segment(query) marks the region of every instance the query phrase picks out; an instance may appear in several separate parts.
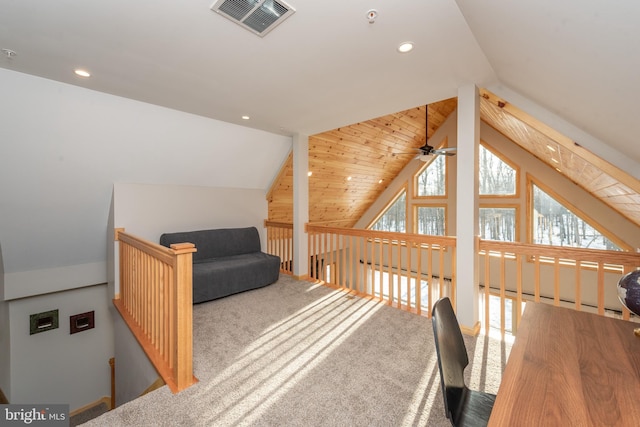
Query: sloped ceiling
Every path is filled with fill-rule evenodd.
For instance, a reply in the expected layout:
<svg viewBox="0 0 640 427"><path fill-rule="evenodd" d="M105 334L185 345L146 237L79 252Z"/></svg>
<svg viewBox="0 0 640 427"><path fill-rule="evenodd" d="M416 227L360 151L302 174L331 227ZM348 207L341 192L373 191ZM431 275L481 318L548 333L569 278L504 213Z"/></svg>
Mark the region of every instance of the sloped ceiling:
<svg viewBox="0 0 640 427"><path fill-rule="evenodd" d="M309 170L313 173L309 180L309 222L352 227L371 205L382 193L390 181L416 157L415 149L425 143L425 118L423 106L329 131L309 137ZM640 181L589 151L576 142L487 90L480 89L480 111L481 119L514 142L640 227ZM293 164L290 156L269 194L269 219L282 222L293 222ZM428 105L428 137L432 135L458 105L455 98ZM432 146L442 141L429 141Z"/></svg>
<svg viewBox="0 0 640 427"><path fill-rule="evenodd" d="M640 93L636 72L640 67L640 3L632 1L570 0L503 0L359 1L327 0L320 2L288 0L297 12L262 39L210 10L213 0L178 2L171 0L113 0L108 2L5 0L0 15L0 48L14 50L15 57L0 56L0 67L39 76L187 112L286 135L297 133L311 135L457 96L457 88L468 83L487 88L500 83L594 136L598 141L640 163L640 152L636 148L636 135L640 134L640 125L635 112ZM404 56L395 51L400 42L413 41L416 49ZM83 66L94 74L90 79L77 78L71 70ZM368 9L377 9L378 17L372 25L367 18ZM241 115L252 117L244 122Z"/></svg>
<svg viewBox="0 0 640 427"><path fill-rule="evenodd" d="M572 123L611 147L640 163L640 152L637 148L637 136L640 132L640 121L635 119L640 91L636 73L640 66L640 26L636 24L640 18L640 3L633 1L572 0L568 1L542 0L509 1L495 0L456 0L469 27L495 71L500 82Z"/></svg>
<svg viewBox="0 0 640 427"><path fill-rule="evenodd" d="M10 69L146 102L280 134L302 133L310 135L454 96L458 86L472 83L487 84L495 81L495 74L453 0L401 1L288 0L296 12L263 39L209 9L215 0L176 1L172 0L113 0L104 2L68 0L45 2L33 0L3 0L0 18L0 48L9 48L17 53L13 58L0 57L0 66ZM402 55L396 49L404 41L413 41L416 47L410 54ZM73 73L75 67L86 68L94 74L90 79L77 78ZM366 12L374 7L379 13L374 24L369 23ZM251 120L243 121L242 115L249 115ZM254 0L238 0L240 4Z"/></svg>
<svg viewBox="0 0 640 427"><path fill-rule="evenodd" d="M314 135L309 138L309 169L312 174L309 179L309 221L315 223L323 223L335 226L352 227L388 185L407 164L419 154L417 148L425 145L425 131L429 139L457 106L456 97L428 105L428 120L425 114L427 106L422 106ZM268 195L270 220L291 223L293 219L293 161L290 155ZM428 141L431 145L438 146L442 141Z"/></svg>

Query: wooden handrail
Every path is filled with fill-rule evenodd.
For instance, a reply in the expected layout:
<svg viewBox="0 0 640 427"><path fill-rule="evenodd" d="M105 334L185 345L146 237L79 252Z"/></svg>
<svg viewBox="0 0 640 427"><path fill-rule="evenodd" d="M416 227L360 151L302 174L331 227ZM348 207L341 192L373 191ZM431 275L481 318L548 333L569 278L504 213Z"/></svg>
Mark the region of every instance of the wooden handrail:
<svg viewBox="0 0 640 427"><path fill-rule="evenodd" d="M456 287L455 262L456 237L436 236L335 227L315 224L307 224L309 252L311 259L309 276L354 293L371 297L407 311L430 316L432 306L439 296L450 295L455 305Z"/></svg>
<svg viewBox="0 0 640 427"><path fill-rule="evenodd" d="M113 302L121 315L160 375L174 393L183 390L198 381L193 375L192 275L192 254L197 250L192 243L172 244L170 249L127 233L122 229L115 229L115 240L119 242L120 280L120 290Z"/></svg>
<svg viewBox="0 0 640 427"><path fill-rule="evenodd" d="M631 252L613 251L482 240L479 242L480 255L484 257L482 283L484 287L484 320L485 330L489 331L490 297L497 292L500 298L500 328L503 336L505 332L505 302L508 294L514 306L512 330L514 334L519 324L522 311L522 304L528 300L538 302L546 299L552 304L570 306L578 311L588 308L602 315L613 312L621 313L622 318L628 320L631 316L629 311L619 302L615 285L622 274L634 270L640 266L640 254ZM507 280L508 270L513 271L515 267L515 281Z"/></svg>
<svg viewBox="0 0 640 427"><path fill-rule="evenodd" d="M592 310L603 316L618 312L623 319L631 319L631 314L618 300L615 285L621 274L640 268L640 253L484 240L479 240L479 267L485 271L480 276L480 284L485 289L481 295L485 330L489 332L490 320L498 321L502 335L511 326L514 334L520 319L523 304L528 300L537 301L546 300L555 305L571 306L577 310ZM427 307L431 308L437 296L450 295L455 308L456 237L436 236L345 228L316 224L305 224L305 230L308 234L309 277L352 292L370 296L407 310L419 313ZM512 325L507 325L506 301L512 301ZM264 225L293 228L291 224L274 223L267 221ZM500 307L497 311L489 300L499 297ZM383 293L377 287L385 281L390 283ZM418 280L429 285L414 286Z"/></svg>

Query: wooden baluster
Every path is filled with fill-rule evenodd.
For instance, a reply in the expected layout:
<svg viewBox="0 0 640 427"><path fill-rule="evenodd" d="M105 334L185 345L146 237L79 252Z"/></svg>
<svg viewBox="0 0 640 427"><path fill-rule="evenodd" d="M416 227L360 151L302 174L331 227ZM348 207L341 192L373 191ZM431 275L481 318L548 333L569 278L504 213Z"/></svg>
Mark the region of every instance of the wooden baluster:
<svg viewBox="0 0 640 427"><path fill-rule="evenodd" d="M540 257L539 255L535 255L534 268L534 301L536 302L540 302Z"/></svg>
<svg viewBox="0 0 640 427"><path fill-rule="evenodd" d="M554 304L555 306L559 306L560 298L560 270L559 257L555 256L557 257L554 257Z"/></svg>
<svg viewBox="0 0 640 427"><path fill-rule="evenodd" d="M505 332L505 322L506 318L505 313L505 299L506 265L506 256L505 252L500 252L500 318L500 330L502 338L504 338Z"/></svg>
<svg viewBox="0 0 640 427"><path fill-rule="evenodd" d="M406 242L407 256L407 285L406 294L407 292L406 303L407 307L405 308L410 312L412 307L411 303L412 299L411 300L412 291L411 293L412 279L412 265L411 261L412 255L412 247L413 243L407 240Z"/></svg>
<svg viewBox="0 0 640 427"><path fill-rule="evenodd" d="M421 290L422 284L422 246L419 242L416 246L417 255L417 264L416 271L417 269L416 288L416 311L419 316L422 312L422 294Z"/></svg>
<svg viewBox="0 0 640 427"><path fill-rule="evenodd" d="M403 270L402 243L400 239L396 241L398 257L397 270L397 278L396 285L397 293L396 291L397 307L402 309L402 291L401 287L402 282Z"/></svg>
<svg viewBox="0 0 640 427"><path fill-rule="evenodd" d="M452 265L451 280L450 290L453 297L452 301L456 303L457 304L456 297L457 299L457 287L456 264L456 248L455 246L451 246Z"/></svg>
<svg viewBox="0 0 640 427"><path fill-rule="evenodd" d="M575 266L575 310L581 311L581 291L582 293L581 286L581 261L576 259Z"/></svg>
<svg viewBox="0 0 640 427"><path fill-rule="evenodd" d="M604 267L604 262L600 261L598 262L597 281L597 292L598 310L598 314L604 315L604 293L605 289L604 288L605 284L604 275L605 272Z"/></svg>
<svg viewBox="0 0 640 427"><path fill-rule="evenodd" d="M355 239L355 252L354 257L355 259L351 262L355 270L354 275L355 276L353 285L352 289L356 291L360 291L361 277L361 262L360 264L361 256L361 242L360 238L352 236L353 239Z"/></svg>
<svg viewBox="0 0 640 427"><path fill-rule="evenodd" d="M393 278L394 278L392 266L393 264L393 258L392 241L390 238L388 241L388 262L387 260L388 268L388 290L389 288L388 295L388 304L393 304L393 298L394 294L393 289Z"/></svg>
<svg viewBox="0 0 640 427"><path fill-rule="evenodd" d="M490 323L490 269L490 252L487 248L484 255L485 259L484 284L484 312L485 334L489 335Z"/></svg>
<svg viewBox="0 0 640 427"><path fill-rule="evenodd" d="M515 328L512 332L515 334L520 323L522 312L522 282L523 278L522 269L522 263L523 257L519 254L517 254L515 259L516 259L517 268L516 275L516 285L517 289L516 300L516 309Z"/></svg>
<svg viewBox="0 0 640 427"><path fill-rule="evenodd" d="M444 252L445 248L443 245L439 245L439 282L440 296L444 295L444 276L445 272L444 265L444 260L445 254ZM458 307L455 300L456 296L450 293L449 297L450 297L453 307Z"/></svg>
<svg viewBox="0 0 640 427"><path fill-rule="evenodd" d="M433 297L434 291L433 276L432 272L433 266L433 259L432 244L430 243L427 248L427 258L428 272L427 277L428 299L428 316L430 319L431 315L432 308L435 302Z"/></svg>
<svg viewBox="0 0 640 427"><path fill-rule="evenodd" d="M378 271L379 283L378 281L379 289L379 300L382 301L384 300L384 242L383 238L379 238L379 262Z"/></svg>

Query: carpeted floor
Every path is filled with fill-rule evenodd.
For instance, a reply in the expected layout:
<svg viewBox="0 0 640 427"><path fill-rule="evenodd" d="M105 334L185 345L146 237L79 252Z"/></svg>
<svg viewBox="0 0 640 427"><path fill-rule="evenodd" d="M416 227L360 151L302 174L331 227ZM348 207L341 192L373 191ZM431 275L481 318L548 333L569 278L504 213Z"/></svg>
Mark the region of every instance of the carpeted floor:
<svg viewBox="0 0 640 427"><path fill-rule="evenodd" d="M278 282L265 288L194 306L194 372L200 383L174 396L165 386L88 422L86 426L449 426L444 414L432 329L430 319L401 311L383 304L359 298L348 297L345 293L282 275ZM477 338L465 337L470 363L466 371L468 385L473 388L496 393L510 346L499 341L481 336Z"/></svg>

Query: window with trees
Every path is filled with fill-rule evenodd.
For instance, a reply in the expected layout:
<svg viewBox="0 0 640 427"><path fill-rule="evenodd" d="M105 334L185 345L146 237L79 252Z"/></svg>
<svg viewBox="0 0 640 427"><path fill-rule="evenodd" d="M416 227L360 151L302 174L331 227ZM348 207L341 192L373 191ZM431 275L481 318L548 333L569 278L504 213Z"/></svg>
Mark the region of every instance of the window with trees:
<svg viewBox="0 0 640 427"><path fill-rule="evenodd" d="M445 156L435 156L423 170L416 176L416 197L442 196L446 196L446 160Z"/></svg>
<svg viewBox="0 0 640 427"><path fill-rule="evenodd" d="M402 232L406 232L406 189L403 189L387 208L369 228L372 230L383 231Z"/></svg>
<svg viewBox="0 0 640 427"><path fill-rule="evenodd" d="M482 144L480 144L479 151L479 195L504 196L515 196L517 193L517 170Z"/></svg>
<svg viewBox="0 0 640 427"><path fill-rule="evenodd" d="M426 206L416 206L416 232L419 234L445 236L446 234L446 208L443 206Z"/></svg>
<svg viewBox="0 0 640 427"><path fill-rule="evenodd" d="M517 241L517 207L481 207L479 210L479 229L481 238L487 240L510 241L510 242Z"/></svg>
<svg viewBox="0 0 640 427"><path fill-rule="evenodd" d="M538 244L610 250L623 250L614 243L594 226L586 221L542 189L536 183L531 183L532 201L532 242Z"/></svg>

